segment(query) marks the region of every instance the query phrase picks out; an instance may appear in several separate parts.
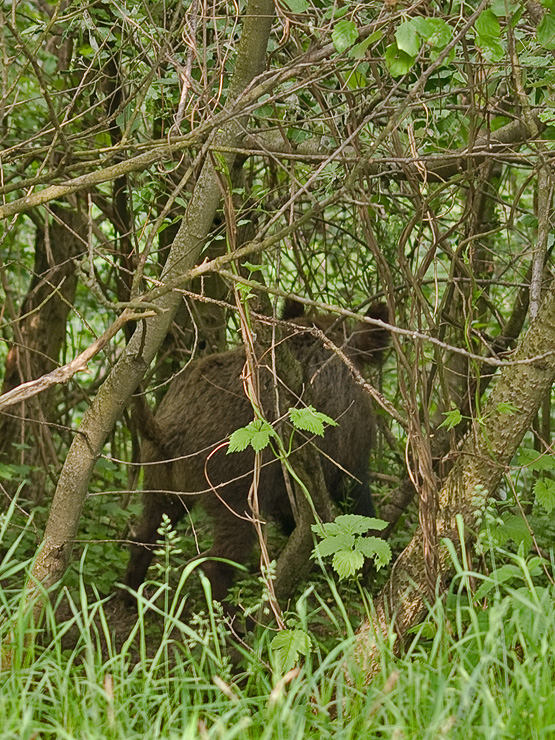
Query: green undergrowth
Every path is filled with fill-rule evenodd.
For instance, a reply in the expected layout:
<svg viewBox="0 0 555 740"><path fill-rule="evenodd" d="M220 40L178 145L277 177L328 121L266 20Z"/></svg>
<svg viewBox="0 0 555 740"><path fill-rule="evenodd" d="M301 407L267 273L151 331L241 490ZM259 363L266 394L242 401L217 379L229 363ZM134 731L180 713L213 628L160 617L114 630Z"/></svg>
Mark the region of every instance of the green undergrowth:
<svg viewBox="0 0 555 740"><path fill-rule="evenodd" d="M91 740L98 738L282 739L332 737L336 740L367 738L467 739L471 738L551 738L555 736L555 590L552 581L553 568L542 559L493 549L488 555L488 575L470 572L452 551L455 573L447 596L430 607L427 619L411 633L402 650L396 652L393 639L379 640L379 670L368 684L353 656L354 636L350 604L344 602L330 580L326 599L311 585L286 616L289 635L276 641L276 628L265 627L231 641L221 611L207 599L204 609L193 616L187 606L188 581L199 576L197 563L182 569L177 586L167 587L167 562L139 599L138 612L130 616L127 634L118 633L113 600L101 598L86 582L86 554L81 563L81 585L74 593L64 589L46 607L40 627L32 626L21 590L0 589L0 602L4 668L0 676L0 738L34 739L59 738ZM31 563L17 562L17 539L0 563L0 583L23 583ZM283 645L288 640L301 648L284 660ZM201 586L209 596L208 582L200 575Z"/></svg>

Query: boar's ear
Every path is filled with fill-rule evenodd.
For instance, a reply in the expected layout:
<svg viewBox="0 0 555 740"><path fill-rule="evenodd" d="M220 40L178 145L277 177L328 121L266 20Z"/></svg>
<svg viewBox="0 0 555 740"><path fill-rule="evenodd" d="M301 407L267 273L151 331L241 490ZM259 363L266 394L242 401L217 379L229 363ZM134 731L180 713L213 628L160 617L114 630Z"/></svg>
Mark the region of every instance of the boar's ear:
<svg viewBox="0 0 555 740"><path fill-rule="evenodd" d="M289 321L304 316L304 305L296 300L292 298L286 298L284 304L282 311L282 320Z"/></svg>
<svg viewBox="0 0 555 740"><path fill-rule="evenodd" d="M390 342L390 333L388 329L376 326L363 322L359 322L354 331L350 344L352 348L354 358L357 362L377 364L382 363L384 351L388 346ZM389 323L390 318L388 308L385 303L373 303L365 314L369 317Z"/></svg>

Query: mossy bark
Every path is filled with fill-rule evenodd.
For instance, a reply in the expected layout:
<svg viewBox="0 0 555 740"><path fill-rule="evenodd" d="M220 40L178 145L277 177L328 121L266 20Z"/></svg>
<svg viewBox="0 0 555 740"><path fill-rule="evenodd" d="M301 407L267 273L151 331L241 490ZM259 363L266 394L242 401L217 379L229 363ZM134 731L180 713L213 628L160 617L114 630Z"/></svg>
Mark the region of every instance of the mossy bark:
<svg viewBox="0 0 555 740"><path fill-rule="evenodd" d="M520 342L510 363L504 368L481 414L467 434L459 456L439 494L438 539L451 539L457 551L461 550L458 518L463 517L466 536L477 528L484 502L494 494L522 439L555 379L555 290L552 286L545 297L535 320ZM389 580L374 602L375 614L372 621L366 621L359 630L356 642L356 654L369 680L379 668L379 654L374 634L387 632L394 616L394 627L400 642L408 629L418 623L426 611L427 590L424 560L421 543L421 533L419 528L395 563ZM441 581L438 585L439 594L451 568L447 547L441 544L439 554Z"/></svg>

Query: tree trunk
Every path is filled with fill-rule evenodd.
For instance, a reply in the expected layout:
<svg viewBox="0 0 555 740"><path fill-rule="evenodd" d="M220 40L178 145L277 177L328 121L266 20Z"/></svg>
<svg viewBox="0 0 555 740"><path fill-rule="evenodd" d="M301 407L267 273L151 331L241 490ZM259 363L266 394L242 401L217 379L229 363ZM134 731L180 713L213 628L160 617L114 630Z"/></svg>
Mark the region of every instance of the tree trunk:
<svg viewBox="0 0 555 740"><path fill-rule="evenodd" d="M65 208L53 206L52 211L55 217L51 225L38 226L35 242L35 256L34 273L28 292L21 305L18 318L14 325L14 339L7 356L2 392L6 392L27 381L41 377L57 367L66 334L66 321L74 301L77 282L73 259L84 245L79 235L83 235L85 224L79 213ZM40 396L18 405L0 415L0 458L9 464L14 462L30 467L29 485L25 488L25 497L38 503L42 497L49 468L57 465L58 456L51 436L49 424L55 420L57 389L53 387ZM17 452L14 447L14 443L21 446Z"/></svg>
<svg viewBox="0 0 555 740"><path fill-rule="evenodd" d="M457 518L462 516L467 536L479 526L483 506L495 492L522 439L555 379L555 290L552 286L545 297L535 320L519 344L510 364L505 367L481 414L467 434L459 457L439 494L438 539L450 539L459 553L461 548ZM375 615L372 622L365 622L359 630L356 643L356 654L369 680L379 668L379 656L374 634L378 632L386 634L393 615L399 643L409 628L418 623L426 612L426 581L420 529L417 530L411 541L397 560L387 583L375 601ZM438 586L440 594L444 589L444 581L451 568L447 547L441 544L439 553L441 581ZM516 411L507 413L507 404L516 407Z"/></svg>
<svg viewBox="0 0 555 740"><path fill-rule="evenodd" d="M161 345L181 299L180 293L167 292L154 300L160 312L142 321L85 415L62 469L42 544L32 574L32 580L47 588L61 579L69 560L93 468L107 437ZM237 99L254 78L264 70L266 50L274 12L273 0L250 0L244 16L244 24L233 77L230 83L226 105L231 115L215 134L212 143L217 148L225 147L229 153L224 155L230 168L234 160L233 149L241 144L246 122ZM220 188L209 156L203 166L178 233L174 241L162 275L162 283L176 278L196 264L220 201ZM35 592L34 586L29 585L30 596Z"/></svg>

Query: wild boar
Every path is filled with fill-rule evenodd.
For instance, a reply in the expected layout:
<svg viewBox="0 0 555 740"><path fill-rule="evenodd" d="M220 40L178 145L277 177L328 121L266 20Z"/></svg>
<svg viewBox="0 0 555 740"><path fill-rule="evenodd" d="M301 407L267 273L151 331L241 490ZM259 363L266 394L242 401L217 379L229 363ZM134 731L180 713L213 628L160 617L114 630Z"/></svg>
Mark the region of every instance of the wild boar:
<svg viewBox="0 0 555 740"><path fill-rule="evenodd" d="M244 347L194 360L171 384L154 417L154 423L142 446L144 473L143 513L135 529L125 584L135 591L144 581L163 514L167 514L174 525L198 502L213 520L213 545L207 556L244 563L250 556L256 537L247 499L252 477L254 453L250 448L241 453L226 454L226 441L234 431L253 421L253 409L245 394L241 377L245 363ZM322 471L330 495L336 502L348 495L354 513L373 515L373 509L369 486L369 458L375 435L375 418L371 397L355 380L346 365L306 329L312 325L326 332L335 322L328 316L312 318L302 317L296 304L288 303L283 317L295 319L284 339L303 370L304 390L300 397L291 395L285 404L302 406L304 396L317 409L337 421L337 426L328 426L323 437L310 440L321 452ZM280 463L268 448L263 453L258 492L261 515L277 522L288 533L295 525ZM388 342L389 334L387 329L360 322L345 340L343 328L332 330L331 339L340 346L358 368L369 362L378 363ZM223 600L232 584L235 569L221 562L209 561L203 567L211 582L213 598ZM260 396L269 420L275 417L275 388L272 373L262 365L260 372ZM384 304L373 305L368 315L387 321L387 310Z"/></svg>

